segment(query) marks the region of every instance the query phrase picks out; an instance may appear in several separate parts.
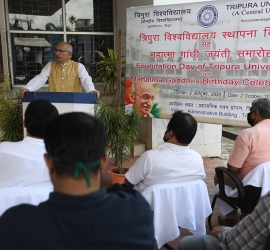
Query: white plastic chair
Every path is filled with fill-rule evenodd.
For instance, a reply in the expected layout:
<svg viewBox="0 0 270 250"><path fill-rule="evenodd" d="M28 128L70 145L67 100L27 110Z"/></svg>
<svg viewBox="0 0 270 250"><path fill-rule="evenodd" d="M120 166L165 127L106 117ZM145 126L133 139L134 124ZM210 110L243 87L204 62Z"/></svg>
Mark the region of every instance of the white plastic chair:
<svg viewBox="0 0 270 250"><path fill-rule="evenodd" d="M155 237L158 248L161 248L164 244L177 238L180 234L179 227L187 229L192 233L196 235L206 235L206 229L205 225L207 216L212 213L210 202L206 185L203 180L196 180L194 181L190 181L178 183L173 183L152 185L146 188L142 193L142 194L149 203L154 214L154 221Z"/></svg>
<svg viewBox="0 0 270 250"><path fill-rule="evenodd" d="M28 186L8 187L0 188L0 216L8 209L14 206L21 204L28 204L37 205L42 202L47 200L49 198L49 194L53 191L53 187L52 184L48 183L48 184L41 186L37 185L33 186Z"/></svg>
<svg viewBox="0 0 270 250"><path fill-rule="evenodd" d="M223 215L225 215L232 211L234 208L229 205L234 205L241 208L248 213L252 212L255 206L254 202L253 200L251 204L251 199L255 200L255 201L260 199L258 198L263 196L270 191L270 161L268 161L259 165L247 174L242 181L239 178L238 182L242 185L237 184L237 188L233 189L225 184L224 187L225 194L230 200L236 199L236 204L231 203L223 199L217 198L220 196L219 191L219 184L216 185L210 194L215 198L213 198L212 209L215 205L215 200L218 207ZM248 194L244 189L252 187L249 191L253 188L254 190L252 194ZM230 171L230 177L238 178L236 174ZM222 167L218 167L222 171L226 171L227 174L229 169ZM210 229L212 229L211 221L211 217L210 215L208 221ZM240 197L238 191L238 190L240 187ZM239 207L236 205L238 202ZM261 188L261 192L259 189L257 188Z"/></svg>

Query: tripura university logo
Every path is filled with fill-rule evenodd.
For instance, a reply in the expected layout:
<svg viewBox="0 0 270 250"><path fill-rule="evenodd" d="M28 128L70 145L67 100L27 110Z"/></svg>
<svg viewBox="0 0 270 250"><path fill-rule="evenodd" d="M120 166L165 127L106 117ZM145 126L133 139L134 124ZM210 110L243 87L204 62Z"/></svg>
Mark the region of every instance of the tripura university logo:
<svg viewBox="0 0 270 250"><path fill-rule="evenodd" d="M216 22L218 18L218 12L216 8L214 6L210 5L205 5L205 6L201 8L198 12L197 16L197 20L200 26L205 27L203 28L208 28L214 25Z"/></svg>

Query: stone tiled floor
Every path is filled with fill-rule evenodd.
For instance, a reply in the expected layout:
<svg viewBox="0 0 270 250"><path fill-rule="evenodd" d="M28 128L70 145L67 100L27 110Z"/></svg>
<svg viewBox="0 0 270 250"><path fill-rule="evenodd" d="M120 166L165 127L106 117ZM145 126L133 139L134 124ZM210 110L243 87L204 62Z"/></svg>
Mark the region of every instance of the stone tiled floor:
<svg viewBox="0 0 270 250"><path fill-rule="evenodd" d="M204 180L206 184L208 189L208 193L210 193L214 186L214 184L213 180L215 171L215 167L220 166L226 166L227 161L219 158L215 158L203 157L206 174L206 178ZM110 176L107 172L108 169L113 166L113 162L110 158L107 167L104 171L102 175L102 179L101 183L102 187L109 187L111 184ZM180 236L176 239L173 241L168 243L172 246L172 247L176 249L178 243L181 238L187 235L190 235L189 231L185 229L180 229ZM217 216L221 213L219 211L216 207L215 209L212 218L212 225L214 226L218 226ZM129 163L125 163L124 166L132 166L138 157L135 157L131 159ZM207 233L209 233L209 229L207 224L206 222ZM154 250L158 250L157 246L155 246ZM165 249L166 248L162 247L161 250Z"/></svg>

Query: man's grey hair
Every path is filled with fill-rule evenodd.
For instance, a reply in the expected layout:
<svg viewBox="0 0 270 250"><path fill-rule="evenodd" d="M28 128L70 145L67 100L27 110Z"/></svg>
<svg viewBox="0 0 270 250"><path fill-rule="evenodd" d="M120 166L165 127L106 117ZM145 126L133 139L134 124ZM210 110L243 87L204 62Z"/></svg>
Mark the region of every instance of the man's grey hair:
<svg viewBox="0 0 270 250"><path fill-rule="evenodd" d="M260 114L262 118L266 119L270 119L270 100L266 98L261 98L257 99L252 102L252 108L253 106L254 110L258 110L258 111Z"/></svg>
<svg viewBox="0 0 270 250"><path fill-rule="evenodd" d="M68 49L68 51L72 52L72 45L69 44Z"/></svg>

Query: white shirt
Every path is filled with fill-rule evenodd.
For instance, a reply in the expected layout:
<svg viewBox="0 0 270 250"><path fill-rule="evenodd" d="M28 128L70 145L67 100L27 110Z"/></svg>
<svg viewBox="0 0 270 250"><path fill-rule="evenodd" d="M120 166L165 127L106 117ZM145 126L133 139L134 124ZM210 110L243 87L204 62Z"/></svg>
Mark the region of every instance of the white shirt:
<svg viewBox="0 0 270 250"><path fill-rule="evenodd" d="M166 183L174 183L184 181L188 181L200 179L204 179L206 176L204 169L203 160L199 153L189 149L189 146L180 146L167 142L163 142L158 145L156 149L151 150L147 151L140 156L135 163L129 170L125 175L128 181L135 186L134 188L140 192L150 185Z"/></svg>
<svg viewBox="0 0 270 250"><path fill-rule="evenodd" d="M42 139L38 139L30 137L25 137L23 141L17 142L0 142L0 188L6 187L19 186L24 186L35 185L43 183L51 183L48 170L43 156L46 151L45 148L44 142Z"/></svg>
<svg viewBox="0 0 270 250"><path fill-rule="evenodd" d="M51 66L51 62L50 62L46 64L46 65L42 70L40 74L35 76L34 78L29 81L25 88L29 89L30 92L32 92L41 88L48 80L50 74ZM88 73L86 70L83 64L79 63L78 68L78 75L80 79L82 86L84 89L86 93L88 93L95 89L91 76L90 77Z"/></svg>

